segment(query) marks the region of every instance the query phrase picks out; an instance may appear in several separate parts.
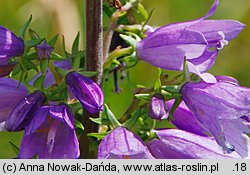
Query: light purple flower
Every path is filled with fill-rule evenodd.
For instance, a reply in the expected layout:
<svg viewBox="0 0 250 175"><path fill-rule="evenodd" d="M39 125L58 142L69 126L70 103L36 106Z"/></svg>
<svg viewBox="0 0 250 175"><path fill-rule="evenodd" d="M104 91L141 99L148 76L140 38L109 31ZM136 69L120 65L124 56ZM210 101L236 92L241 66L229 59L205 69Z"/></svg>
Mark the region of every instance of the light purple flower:
<svg viewBox="0 0 250 175"><path fill-rule="evenodd" d="M184 131L176 129L166 129L162 130L154 130L159 139L154 139L148 142L147 145L150 151L155 158L160 159L219 159L236 158L240 158L239 154L234 153L230 154L224 154L222 150L218 146L215 140L209 137L205 137Z"/></svg>
<svg viewBox="0 0 250 175"><path fill-rule="evenodd" d="M98 151L98 158L101 159L152 159L154 158L151 154L148 149L140 138L134 134L123 127L117 127L103 139L99 146Z"/></svg>
<svg viewBox="0 0 250 175"><path fill-rule="evenodd" d="M0 130L3 130L4 128L5 121L6 121L14 107L18 104L18 102L22 100L28 93L27 89L21 84L18 89L18 81L7 78L1 78L0 81L0 126Z"/></svg>
<svg viewBox="0 0 250 175"><path fill-rule="evenodd" d="M149 116L153 119L161 120L163 119L167 119L168 117L168 110L166 105L165 102L164 96L161 94L154 94L151 98L149 110Z"/></svg>
<svg viewBox="0 0 250 175"><path fill-rule="evenodd" d="M36 155L42 159L55 159L68 158L66 159L74 158L78 158L80 153L79 150L79 144L75 133L74 124L74 117L70 110L67 106L62 104L57 106L47 106L41 107L34 117L30 124L26 127L24 137L23 137L20 149L19 158L31 158Z"/></svg>
<svg viewBox="0 0 250 175"><path fill-rule="evenodd" d="M219 0L215 0L214 3L209 11L204 17L191 21L170 24L159 28L152 33L147 37L137 44L137 54L139 58L153 65L164 69L182 71L183 67L184 58L186 58L189 71L198 75L206 82L214 83L216 80L212 75L204 72L210 69L214 63L219 50L221 50L231 40L236 37L245 26L245 25L237 21L231 20L205 20L214 14L219 3Z"/></svg>
<svg viewBox="0 0 250 175"><path fill-rule="evenodd" d="M96 113L103 110L103 106L104 100L103 93L100 87L100 86L90 79L76 72L71 72L67 74L66 78L66 82L70 88L70 89L74 95L80 102L87 111L92 114Z"/></svg>
<svg viewBox="0 0 250 175"><path fill-rule="evenodd" d="M173 119L170 119L173 124L179 129L193 133L199 135L203 136L207 136L206 130L203 128L199 121L192 113L188 108L184 102L181 102L181 103L172 115L173 115ZM171 101L167 101L166 103L169 109L171 109L173 104L174 104L174 100L169 100Z"/></svg>
<svg viewBox="0 0 250 175"><path fill-rule="evenodd" d="M40 107L45 102L46 98L44 94L40 91L36 91L28 95L20 101L17 104L13 109L11 113L7 119L5 123L5 127L7 131L19 131L24 129L30 122Z"/></svg>
<svg viewBox="0 0 250 175"><path fill-rule="evenodd" d="M50 46L45 40L42 44L35 46L35 49L37 53L38 57L40 60L45 59L50 59L50 56L52 52L54 49L54 47Z"/></svg>
<svg viewBox="0 0 250 175"><path fill-rule="evenodd" d="M9 59L13 57L20 56L23 54L24 50L24 43L22 39L17 37L16 35L9 30L1 26L0 27L0 66L7 65L8 65Z"/></svg>
<svg viewBox="0 0 250 175"><path fill-rule="evenodd" d="M249 142L250 138L244 134L246 133L250 133L250 123L247 117L250 113L250 89L238 85L236 80L230 77L219 76L217 79L217 83L213 84L209 84L204 82L190 83L185 84L181 91L183 100L204 127L214 136L217 142L223 149L225 151L229 153L235 150L238 153L243 157L248 157L250 154Z"/></svg>

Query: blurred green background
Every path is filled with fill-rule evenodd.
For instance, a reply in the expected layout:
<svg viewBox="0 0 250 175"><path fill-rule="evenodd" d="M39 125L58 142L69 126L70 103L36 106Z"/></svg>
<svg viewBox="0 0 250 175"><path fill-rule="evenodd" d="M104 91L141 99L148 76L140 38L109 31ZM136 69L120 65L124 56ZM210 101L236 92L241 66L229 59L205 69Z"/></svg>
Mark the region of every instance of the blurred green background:
<svg viewBox="0 0 250 175"><path fill-rule="evenodd" d="M0 0L0 25L4 26L15 32L21 27L31 14L33 15L33 21L31 27L43 37L51 37L57 33L65 35L67 47L69 49L77 32L81 31L81 39L84 41L84 0L10 0L6 1ZM217 19L231 19L238 20L246 24L247 26L242 33L220 52L215 65L210 72L216 75L229 75L238 79L241 85L250 87L250 61L250 32L248 26L250 26L250 5L249 0L240 0L234 1L224 0L220 0L220 4L215 14L210 18ZM149 22L150 25L160 26L175 22L189 20L198 18L204 15L208 10L213 2L213 0L159 0L155 1L149 0L144 0L143 3L148 11L154 10L153 16ZM139 84L149 86L153 84L156 78L157 72L156 68L144 62L140 62L136 67L129 71L129 80L120 81L122 92L119 94L114 93L113 81L112 77L105 83L104 88L106 101L116 116L120 117L129 104L133 96L132 92L134 85ZM14 133L0 132L0 158L11 158L15 157L15 153L11 148L9 141L19 145L21 140L22 133ZM107 27L109 23L109 19L104 19L104 26ZM56 51L60 52L61 44L59 40ZM82 41L81 48L84 48L84 43Z"/></svg>

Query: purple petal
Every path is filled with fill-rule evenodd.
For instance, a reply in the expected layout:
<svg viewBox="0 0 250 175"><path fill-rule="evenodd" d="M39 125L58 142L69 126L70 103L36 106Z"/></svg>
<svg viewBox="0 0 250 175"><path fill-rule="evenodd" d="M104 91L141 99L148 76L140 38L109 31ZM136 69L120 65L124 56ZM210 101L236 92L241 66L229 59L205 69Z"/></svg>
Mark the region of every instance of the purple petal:
<svg viewBox="0 0 250 175"><path fill-rule="evenodd" d="M29 123L32 119L35 114L42 104L45 102L46 98L44 94L40 91L38 90L30 94L21 100L13 109L10 115L6 121L6 122L5 126L8 131L19 131L24 129Z"/></svg>
<svg viewBox="0 0 250 175"><path fill-rule="evenodd" d="M173 114L174 119L170 121L177 127L177 128L182 130L186 131L203 136L207 136L206 131L197 119L188 108L184 102L182 102ZM173 104L174 104L174 100L169 100L171 101L167 101L166 103L169 109L171 109Z"/></svg>
<svg viewBox="0 0 250 175"><path fill-rule="evenodd" d="M7 78L1 78L0 83L0 123L6 120L9 116L14 107L16 106L18 102L22 100L28 93L27 89L21 84L18 89L18 81Z"/></svg>
<svg viewBox="0 0 250 175"><path fill-rule="evenodd" d="M153 34L148 37L137 44L137 54L139 58L155 66L171 70L182 70L184 57L188 59L196 58L202 55L206 48L206 42L204 38L201 33L187 30L182 30L180 31L174 31L166 32L162 34Z"/></svg>
<svg viewBox="0 0 250 175"><path fill-rule="evenodd" d="M119 127L115 129L104 138L100 144L98 150L98 158L101 159L114 159L112 158L121 159L153 159L153 157L141 139L133 133L122 127Z"/></svg>
<svg viewBox="0 0 250 175"><path fill-rule="evenodd" d="M160 120L168 118L168 111L165 103L164 96L161 94L154 94L151 99L149 110L149 115L151 118Z"/></svg>
<svg viewBox="0 0 250 175"><path fill-rule="evenodd" d="M200 21L200 22L193 25L188 28L190 30L198 31L202 33L205 37L207 39L208 43L210 43L210 39L215 40L215 38L219 38L218 40L220 40L220 34L219 36L218 32L221 31L225 34L225 39L228 41L230 41L236 37L245 27L246 26L238 21L230 20L202 20L204 21Z"/></svg>
<svg viewBox="0 0 250 175"><path fill-rule="evenodd" d="M23 54L24 50L24 43L22 39L15 36L12 32L5 28L1 26L0 27L0 65L6 65L11 57L20 56Z"/></svg>
<svg viewBox="0 0 250 175"><path fill-rule="evenodd" d="M35 46L36 51L39 59L41 60L42 59L50 59L50 56L52 52L54 49L54 47L50 46L45 40L42 44Z"/></svg>
<svg viewBox="0 0 250 175"><path fill-rule="evenodd" d="M222 150L218 146L214 139L208 137L204 137L187 132L181 130L173 129L167 129L163 130L159 130L155 131L160 140L155 139L147 143L149 149L155 158L162 159L217 159L236 158L240 158L240 156L236 154L223 154Z"/></svg>
<svg viewBox="0 0 250 175"><path fill-rule="evenodd" d="M74 127L72 128L74 120L73 116L65 105L60 105L58 106L54 106L41 108L41 109L34 118L30 125L33 125L27 128L26 128L24 136L21 144L19 158L31 158L35 155L38 155L39 158L53 159L68 158L66 159L78 158L80 153L79 150L79 144L75 132ZM65 114L66 111L69 114ZM61 110L61 115L59 114Z"/></svg>
<svg viewBox="0 0 250 175"><path fill-rule="evenodd" d="M211 68L214 64L216 60L216 56L218 55L218 50L215 49L214 51L209 51L211 50L206 49L202 55L200 57L188 60L188 61L192 63L196 68L197 69L202 73L205 72Z"/></svg>
<svg viewBox="0 0 250 175"><path fill-rule="evenodd" d="M208 73L201 73L196 66L191 63L192 62L187 61L187 63L189 71L199 76L204 82L209 83L216 83L217 81L216 79L212 74Z"/></svg>
<svg viewBox="0 0 250 175"><path fill-rule="evenodd" d="M220 77L217 83L213 84L208 84L203 82L195 83L189 83L184 86L182 90L182 97L186 104L193 113L202 124L215 138L218 143L225 151L230 152L235 150L243 156L248 155L248 148L245 143L244 148L239 148L236 143L239 142L243 143L245 141L239 141L243 138L242 136L243 132L250 132L245 125L241 118L241 117L249 114L250 110L250 89L239 86L233 82L232 84L232 80L229 76L226 81L225 77ZM228 137L235 136L234 141ZM232 129L227 130L228 127Z"/></svg>
<svg viewBox="0 0 250 175"><path fill-rule="evenodd" d="M232 83L234 85L238 86L239 84L238 80L235 79L235 78L227 76L216 76L217 81L220 82Z"/></svg>
<svg viewBox="0 0 250 175"><path fill-rule="evenodd" d="M158 29L157 28L157 32L164 32L170 30L181 30L186 28L192 25L194 25L202 21L207 18L208 18L214 14L219 4L219 0L215 0L212 6L208 12L204 17L199 18L195 20L192 20L184 22L180 22L167 25Z"/></svg>
<svg viewBox="0 0 250 175"><path fill-rule="evenodd" d="M90 79L76 72L71 72L67 74L66 78L66 82L70 89L74 95L80 102L83 106L88 112L93 114L103 110L103 106L104 100L103 93L100 87L100 86Z"/></svg>

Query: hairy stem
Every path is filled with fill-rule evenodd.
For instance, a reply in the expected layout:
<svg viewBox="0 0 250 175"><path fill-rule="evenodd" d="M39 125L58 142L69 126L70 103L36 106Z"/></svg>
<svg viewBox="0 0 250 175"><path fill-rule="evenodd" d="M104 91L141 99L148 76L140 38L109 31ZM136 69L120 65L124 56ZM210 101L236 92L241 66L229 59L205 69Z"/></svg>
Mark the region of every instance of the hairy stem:
<svg viewBox="0 0 250 175"><path fill-rule="evenodd" d="M97 72L97 75L92 79L99 84L100 84L102 80L103 66L103 39L102 8L102 0L85 0L86 26L86 67L88 71L93 71ZM98 132L98 125L90 121L89 117L99 117L99 113L92 115L88 113L87 112L84 116L83 123L85 127L84 133L80 136L80 149L81 153L80 158L95 158L96 154L95 153L90 151L89 148L90 143L91 145L91 140L87 137L87 133Z"/></svg>

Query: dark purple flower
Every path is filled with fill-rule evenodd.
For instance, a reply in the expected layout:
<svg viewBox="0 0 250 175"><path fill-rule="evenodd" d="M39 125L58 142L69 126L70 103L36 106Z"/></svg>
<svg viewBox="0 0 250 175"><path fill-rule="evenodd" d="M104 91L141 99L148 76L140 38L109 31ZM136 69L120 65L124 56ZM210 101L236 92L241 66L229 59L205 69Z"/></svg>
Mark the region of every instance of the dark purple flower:
<svg viewBox="0 0 250 175"><path fill-rule="evenodd" d="M183 100L200 122L215 138L217 142L223 149L225 151L229 153L235 150L238 153L243 157L248 157L250 154L250 150L248 146L250 142L250 138L244 134L246 133L250 133L250 123L245 116L249 116L250 112L250 89L238 85L236 80L230 77L219 76L217 79L217 83L213 84L209 84L204 82L190 83L185 84L181 91Z"/></svg>
<svg viewBox="0 0 250 175"><path fill-rule="evenodd" d="M4 130L5 129L4 126L5 122L9 116L14 107L18 104L18 102L22 100L28 93L27 89L21 84L18 88L18 81L7 78L1 78L0 83L0 126L1 124L0 130Z"/></svg>
<svg viewBox="0 0 250 175"><path fill-rule="evenodd" d="M23 137L20 149L19 158L31 158L36 155L42 159L52 159L69 158L67 159L74 158L78 158L80 153L79 150L79 144L75 133L74 124L74 117L70 110L67 106L62 104L57 106L44 106L40 108L28 126L26 127L24 137Z"/></svg>
<svg viewBox="0 0 250 175"><path fill-rule="evenodd" d="M179 129L186 131L203 136L207 136L206 131L202 126L199 121L192 113L188 108L184 102L181 102L180 104L173 114L173 119L170 119L173 124ZM166 103L169 109L171 109L173 104L174 104L174 100L169 100L171 101L167 101Z"/></svg>
<svg viewBox="0 0 250 175"><path fill-rule="evenodd" d="M17 104L13 109L10 115L7 119L5 125L6 130L9 131L19 131L24 129L29 123L32 119L35 114L41 105L45 102L46 98L44 94L40 91L35 91L27 96L17 103Z"/></svg>
<svg viewBox="0 0 250 175"><path fill-rule="evenodd" d="M24 53L24 43L22 39L20 38L19 38L9 30L1 26L0 27L0 66L7 65L8 65L9 59L13 57L20 56Z"/></svg>
<svg viewBox="0 0 250 175"><path fill-rule="evenodd" d="M123 127L117 127L103 139L99 146L98 151L98 158L101 159L152 159L154 158L151 154L148 149L140 138L134 134Z"/></svg>
<svg viewBox="0 0 250 175"><path fill-rule="evenodd" d="M151 98L149 110L149 116L154 119L160 120L168 118L168 110L166 105L165 102L164 96L161 94L154 94Z"/></svg>
<svg viewBox="0 0 250 175"><path fill-rule="evenodd" d="M237 158L241 158L237 153L229 154L224 154L222 150L218 146L215 140L209 137L205 137L184 131L176 129L165 129L163 130L156 130L155 132L159 139L154 139L148 142L147 145L150 151L155 158L160 159L216 159Z"/></svg>
<svg viewBox="0 0 250 175"><path fill-rule="evenodd" d="M90 79L76 72L71 72L67 74L66 78L66 82L70 88L70 89L74 95L80 102L87 111L92 114L96 113L103 110L103 106L104 100L103 93L100 87L100 86Z"/></svg>
<svg viewBox="0 0 250 175"><path fill-rule="evenodd" d="M229 41L236 37L245 26L245 25L237 21L231 20L205 20L214 14L219 3L219 0L215 0L214 4L209 11L204 17L191 21L176 23L167 25L159 28L152 33L147 37L137 44L137 53L139 58L149 63L158 67L170 70L176 70L180 71L183 69L183 65L184 57L186 58L189 71L198 75L205 81L214 83L216 80L212 75L204 72L210 69L213 65L215 61L218 51L222 49L224 45L227 45Z"/></svg>
<svg viewBox="0 0 250 175"><path fill-rule="evenodd" d="M42 44L35 46L35 49L37 53L38 57L40 60L45 59L50 59L50 56L52 52L54 49L54 47L50 46L45 40Z"/></svg>

